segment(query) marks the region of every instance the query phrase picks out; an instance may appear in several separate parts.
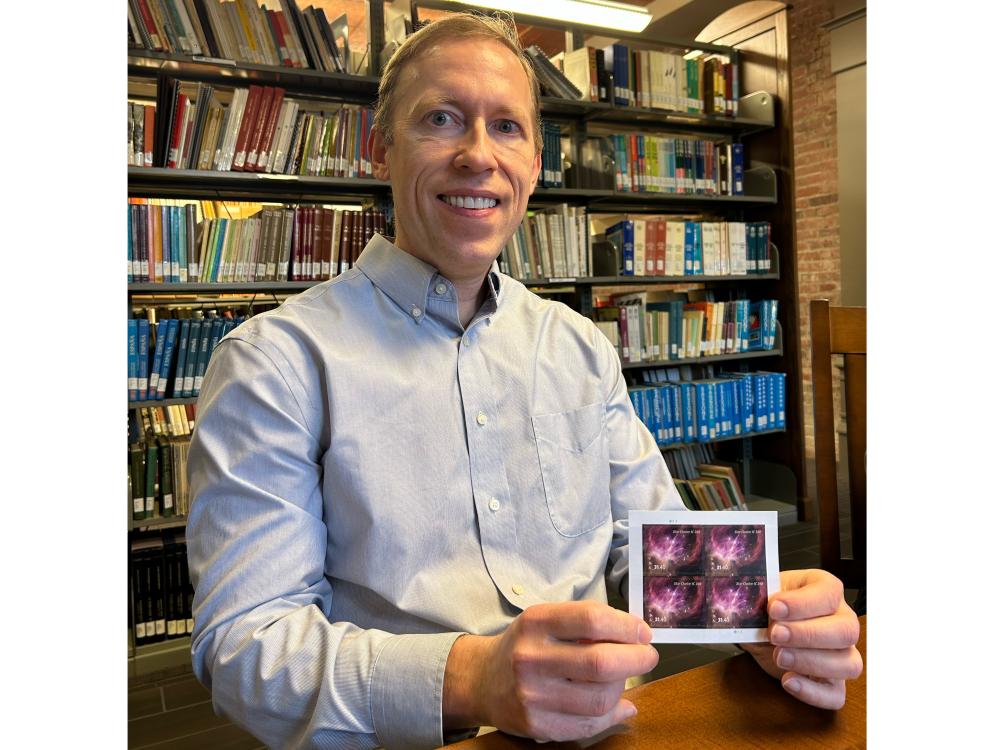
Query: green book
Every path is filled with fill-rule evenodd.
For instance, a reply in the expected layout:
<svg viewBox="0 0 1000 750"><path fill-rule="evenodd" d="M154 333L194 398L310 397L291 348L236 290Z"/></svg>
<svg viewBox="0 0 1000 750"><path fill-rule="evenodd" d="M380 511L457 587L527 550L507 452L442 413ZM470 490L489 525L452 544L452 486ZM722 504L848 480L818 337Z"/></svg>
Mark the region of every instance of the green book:
<svg viewBox="0 0 1000 750"><path fill-rule="evenodd" d="M160 509L162 517L169 517L175 515L175 508L173 492L173 471L170 444L166 438L159 436L156 441L160 476L159 489Z"/></svg>
<svg viewBox="0 0 1000 750"><path fill-rule="evenodd" d="M157 486L158 460L157 462L158 451L157 444L151 440L147 444L146 448L145 475L145 501L144 518L152 518L155 514L155 503Z"/></svg>

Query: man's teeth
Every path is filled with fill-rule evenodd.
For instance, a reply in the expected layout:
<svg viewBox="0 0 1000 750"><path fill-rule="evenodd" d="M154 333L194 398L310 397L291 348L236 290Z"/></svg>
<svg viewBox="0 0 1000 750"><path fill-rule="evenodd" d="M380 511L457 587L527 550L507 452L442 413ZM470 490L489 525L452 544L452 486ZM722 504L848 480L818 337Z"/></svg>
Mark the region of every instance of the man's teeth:
<svg viewBox="0 0 1000 750"><path fill-rule="evenodd" d="M465 196L444 196L444 201L455 207L470 209L481 209L494 207L497 203L497 199Z"/></svg>

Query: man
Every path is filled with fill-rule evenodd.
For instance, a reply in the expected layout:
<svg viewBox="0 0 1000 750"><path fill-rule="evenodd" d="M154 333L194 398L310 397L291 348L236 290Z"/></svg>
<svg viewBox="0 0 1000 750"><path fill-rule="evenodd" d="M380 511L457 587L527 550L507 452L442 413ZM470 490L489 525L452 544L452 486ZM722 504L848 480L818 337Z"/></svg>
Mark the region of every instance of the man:
<svg viewBox="0 0 1000 750"><path fill-rule="evenodd" d="M188 527L190 565L196 586L193 660L197 676L212 689L215 708L275 747L430 747L482 724L542 740L590 737L634 714L634 705L621 697L626 677L650 671L658 657L642 621L607 606L606 585L625 590L628 510L682 506L656 445L631 408L615 351L591 323L563 306L543 301L495 269L494 259L520 222L541 165L537 83L512 31L501 22L464 15L437 22L406 40L383 74L371 150L376 175L391 181L396 213L395 242L375 236L352 270L248 321L219 344L205 380L189 462L194 505ZM840 582L821 571L786 573L770 604L772 646L747 645L761 665L806 703L835 708L843 703L844 679L858 675L857 620L844 602Z"/></svg>

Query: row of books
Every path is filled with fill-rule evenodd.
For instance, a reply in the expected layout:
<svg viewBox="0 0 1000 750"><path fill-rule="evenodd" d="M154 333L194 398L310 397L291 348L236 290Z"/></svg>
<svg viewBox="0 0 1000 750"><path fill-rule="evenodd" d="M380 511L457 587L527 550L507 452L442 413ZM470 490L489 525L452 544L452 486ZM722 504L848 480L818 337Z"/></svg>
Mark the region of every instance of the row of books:
<svg viewBox="0 0 1000 750"><path fill-rule="evenodd" d="M248 87L221 89L206 83L192 84L162 75L158 83L156 104L132 101L128 107L129 165L136 166L357 178L371 177L373 173L367 144L374 111L362 106L286 98L283 87L252 84Z"/></svg>
<svg viewBox="0 0 1000 750"><path fill-rule="evenodd" d="M193 588L187 564L186 539L182 532L160 538L141 539L131 542L129 554L130 616L129 625L132 631L133 643L137 646L186 636L193 633L194 625L192 612Z"/></svg>
<svg viewBox="0 0 1000 750"><path fill-rule="evenodd" d="M694 55L660 50L633 49L621 42L602 48L586 46L556 56L553 61L561 70L568 81L580 94L577 98L585 101L613 103L617 105L693 113L733 116L738 114L739 86L738 69L726 58L711 54Z"/></svg>
<svg viewBox="0 0 1000 750"><path fill-rule="evenodd" d="M590 236L586 207L561 204L553 207L528 212L515 232L502 250L499 260L501 270L517 279L562 278L591 276L593 272Z"/></svg>
<svg viewBox="0 0 1000 750"><path fill-rule="evenodd" d="M561 129L557 124L547 121L542 121L542 167L539 173L537 184L543 187L554 188L561 188L565 186L561 146Z"/></svg>
<svg viewBox="0 0 1000 750"><path fill-rule="evenodd" d="M254 64L302 68L334 72L355 72L351 64L346 14L330 22L322 7L309 6L301 11L294 0L279 0L281 9L272 9L251 0L128 0L128 43L130 47L168 53L217 58Z"/></svg>
<svg viewBox="0 0 1000 750"><path fill-rule="evenodd" d="M674 479L674 483L685 505L691 510L748 510L747 504L733 467L723 464L700 464L696 467L699 477L689 479Z"/></svg>
<svg viewBox="0 0 1000 750"><path fill-rule="evenodd" d="M129 430L130 440L137 441L144 435L175 437L189 436L193 433L197 410L197 404L193 402L184 404L162 404L137 407L130 410L130 419Z"/></svg>
<svg viewBox="0 0 1000 750"><path fill-rule="evenodd" d="M175 204L154 199L129 199L127 257L130 282L180 283L197 282L309 281L328 279L349 269L374 233L388 231L385 211L372 208L361 210L336 209L318 206L260 206L256 213L246 218L221 217L196 219L207 202Z"/></svg>
<svg viewBox="0 0 1000 750"><path fill-rule="evenodd" d="M612 142L615 165L615 190L622 192L636 192L730 196L744 196L744 156L742 143L722 142L683 136L634 133L617 133L609 136Z"/></svg>
<svg viewBox="0 0 1000 750"><path fill-rule="evenodd" d="M176 439L163 436L147 437L129 445L128 477L133 521L145 521L162 518L183 517L189 513L190 499L187 476L187 460L190 439Z"/></svg>
<svg viewBox="0 0 1000 750"><path fill-rule="evenodd" d="M785 427L785 373L756 372L752 373L722 373L716 378L674 382L630 388L629 395L638 416L649 429L658 445L665 446L677 443L704 442Z"/></svg>
<svg viewBox="0 0 1000 750"><path fill-rule="evenodd" d="M612 295L613 305L595 308L595 324L616 348L623 363L675 360L773 350L777 339L777 300L749 300L743 299L720 301L702 299L687 301L684 293L639 291Z"/></svg>
<svg viewBox="0 0 1000 750"><path fill-rule="evenodd" d="M771 224L764 221L753 222L699 221L649 217L624 217L606 229L604 237L618 249L621 260L621 274L629 276L735 276L770 273L772 268L770 248Z"/></svg>
<svg viewBox="0 0 1000 750"><path fill-rule="evenodd" d="M128 371L128 394L130 402L162 400L168 398L186 398L198 396L211 354L218 343L223 337L246 319L243 315L233 315L227 310L224 314L206 318L192 317L161 319L152 326L147 318L130 318L127 325L128 347L127 365ZM187 313L201 314L196 310Z"/></svg>

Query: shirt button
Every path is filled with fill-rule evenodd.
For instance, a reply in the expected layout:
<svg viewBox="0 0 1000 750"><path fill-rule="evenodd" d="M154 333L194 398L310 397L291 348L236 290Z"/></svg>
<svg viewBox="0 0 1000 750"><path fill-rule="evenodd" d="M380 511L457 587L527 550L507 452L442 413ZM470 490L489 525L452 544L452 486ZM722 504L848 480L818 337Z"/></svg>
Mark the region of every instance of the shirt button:
<svg viewBox="0 0 1000 750"><path fill-rule="evenodd" d="M484 426L487 422L487 417L484 412L479 412L476 418L477 423L481 426Z"/></svg>
<svg viewBox="0 0 1000 750"><path fill-rule="evenodd" d="M440 295L443 295L447 290L447 286L443 282L439 282L435 287L435 292Z"/></svg>
<svg viewBox="0 0 1000 750"><path fill-rule="evenodd" d="M489 502L488 506L490 510L496 512L500 507L500 502L495 498L491 498Z"/></svg>
<svg viewBox="0 0 1000 750"><path fill-rule="evenodd" d="M422 310L418 307L414 306L411 310L411 316L415 318L419 318L422 314Z"/></svg>
<svg viewBox="0 0 1000 750"><path fill-rule="evenodd" d="M511 587L514 594L519 596L523 594L525 590L521 584L515 584Z"/></svg>

